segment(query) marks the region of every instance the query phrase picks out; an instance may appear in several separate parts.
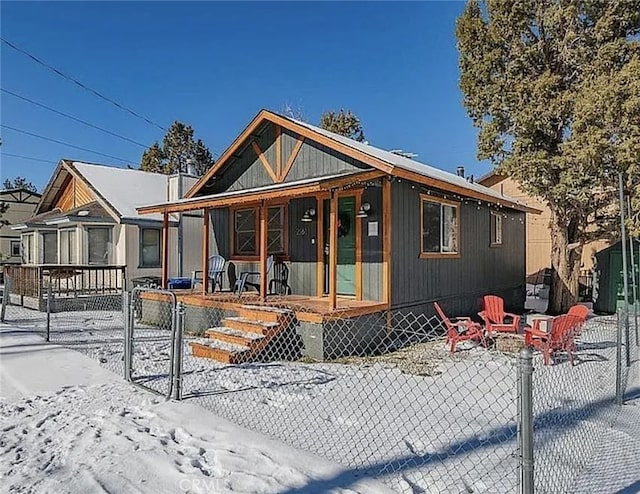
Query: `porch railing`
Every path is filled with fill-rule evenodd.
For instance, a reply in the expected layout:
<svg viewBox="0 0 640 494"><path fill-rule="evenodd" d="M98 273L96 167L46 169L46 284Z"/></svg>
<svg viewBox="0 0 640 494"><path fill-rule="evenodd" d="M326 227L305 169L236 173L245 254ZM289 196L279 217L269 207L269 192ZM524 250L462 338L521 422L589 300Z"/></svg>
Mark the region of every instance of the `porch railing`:
<svg viewBox="0 0 640 494"><path fill-rule="evenodd" d="M121 293L126 285L126 266L116 265L70 265L43 264L37 265L4 266L5 278L11 279L9 289L11 294L42 299L46 296L49 285L55 295L72 297Z"/></svg>

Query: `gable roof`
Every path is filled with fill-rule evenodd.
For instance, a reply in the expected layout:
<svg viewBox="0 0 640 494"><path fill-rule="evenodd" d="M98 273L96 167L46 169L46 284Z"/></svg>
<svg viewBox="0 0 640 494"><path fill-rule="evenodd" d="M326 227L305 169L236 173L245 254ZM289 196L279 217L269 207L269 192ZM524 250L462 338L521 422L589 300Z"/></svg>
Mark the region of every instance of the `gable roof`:
<svg viewBox="0 0 640 494"><path fill-rule="evenodd" d="M265 122L271 122L334 150L358 160L389 175L412 180L425 185L471 198L478 199L523 211L538 212L513 198L507 197L480 184L467 182L465 178L456 175L420 162L331 132L313 125L283 116L267 110L261 110L256 116L220 157L216 164L186 193L185 198L193 198L220 169L224 167L242 145L250 138L255 130Z"/></svg>
<svg viewBox="0 0 640 494"><path fill-rule="evenodd" d="M98 203L117 220L162 220L161 215L146 215L142 218L138 213L136 208L145 204L166 200L168 195L168 176L161 174L63 159L59 163L50 180L44 192L36 210L36 214L42 213L52 206L66 179L70 176L82 181L96 197Z"/></svg>

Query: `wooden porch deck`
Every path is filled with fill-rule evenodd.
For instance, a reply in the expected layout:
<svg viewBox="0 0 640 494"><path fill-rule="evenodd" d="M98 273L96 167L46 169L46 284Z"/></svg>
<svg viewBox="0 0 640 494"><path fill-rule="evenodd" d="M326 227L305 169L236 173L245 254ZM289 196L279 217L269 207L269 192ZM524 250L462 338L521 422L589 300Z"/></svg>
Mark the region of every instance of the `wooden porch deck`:
<svg viewBox="0 0 640 494"><path fill-rule="evenodd" d="M355 317L370 314L388 309L388 304L379 301L363 300L356 300L352 298L338 297L335 309L331 309L328 297L303 296L299 295L279 296L268 296L263 301L257 293L245 293L240 297L228 292L210 293L206 295L199 293L193 293L189 290L173 290L179 301L187 305L203 307L232 309L248 305L290 309L296 314L296 318L301 321L319 323L327 319L337 319Z"/></svg>

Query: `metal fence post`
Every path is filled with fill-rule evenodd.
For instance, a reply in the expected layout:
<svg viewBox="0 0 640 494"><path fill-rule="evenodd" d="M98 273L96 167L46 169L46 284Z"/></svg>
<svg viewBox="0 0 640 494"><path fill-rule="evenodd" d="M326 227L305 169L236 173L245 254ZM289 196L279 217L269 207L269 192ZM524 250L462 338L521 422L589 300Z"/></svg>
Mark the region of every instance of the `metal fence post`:
<svg viewBox="0 0 640 494"><path fill-rule="evenodd" d="M615 378L616 394L616 402L619 406L623 404L623 395L622 372L622 332L623 334L622 326L623 324L620 316L620 312L618 309L616 312L616 374Z"/></svg>
<svg viewBox="0 0 640 494"><path fill-rule="evenodd" d="M623 322L625 329L626 363L628 368L630 365L630 337L629 333L630 329L629 319L628 280L628 266L626 238L624 187L623 175L621 171L618 175L619 177L619 205L620 209L622 258L623 278Z"/></svg>
<svg viewBox="0 0 640 494"><path fill-rule="evenodd" d="M132 364L131 359L132 352L131 345L132 336L131 317L131 299L130 295L127 291L123 291L123 305L124 327L124 376L125 380L130 381L131 379L131 368Z"/></svg>
<svg viewBox="0 0 640 494"><path fill-rule="evenodd" d="M52 287L49 281L47 288L46 314L46 341L49 342L50 340L51 315L51 311L52 307L51 305L52 295Z"/></svg>
<svg viewBox="0 0 640 494"><path fill-rule="evenodd" d="M534 429L532 388L533 356L531 349L526 346L519 354L518 362L519 376L518 382L519 388L519 437L520 459L520 472L521 494L533 494L534 490Z"/></svg>
<svg viewBox="0 0 640 494"><path fill-rule="evenodd" d="M178 302L176 306L176 311L174 321L175 326L174 339L174 355L173 386L173 398L176 400L182 400L182 343L183 337L184 315L185 311L183 302Z"/></svg>
<svg viewBox="0 0 640 494"><path fill-rule="evenodd" d="M2 304L0 310L0 322L5 322L6 311L6 307L10 296L11 281L11 277L5 275L4 280L4 284L2 300Z"/></svg>

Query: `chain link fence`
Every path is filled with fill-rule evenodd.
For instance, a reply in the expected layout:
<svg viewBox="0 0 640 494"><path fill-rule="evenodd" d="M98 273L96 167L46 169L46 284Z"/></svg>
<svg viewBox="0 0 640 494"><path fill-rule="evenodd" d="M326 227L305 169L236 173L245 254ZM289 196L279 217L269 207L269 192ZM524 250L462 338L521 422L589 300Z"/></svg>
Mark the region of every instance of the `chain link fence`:
<svg viewBox="0 0 640 494"><path fill-rule="evenodd" d="M624 394L632 385L637 386L638 368L638 344L634 337L627 339L634 331L633 321L628 333L621 317L615 315L597 317L588 321L584 328L575 339L574 365L570 364L567 353L560 352L556 355L552 365L544 366L542 357L539 353L534 357L533 390L532 397L534 424L535 491L543 494L576 492L576 480L600 447L604 433L613 425L620 409L616 404L624 401ZM618 390L623 396L616 396ZM619 346L618 337L623 342Z"/></svg>
<svg viewBox="0 0 640 494"><path fill-rule="evenodd" d="M451 354L444 325L438 317L407 311L365 313L360 310L330 313L291 297L271 297L267 305L252 297L220 296L198 306L180 304L172 292L139 288L128 294L68 299L49 292L44 307L30 309L4 292L3 319L9 325L39 332L50 341L78 350L134 383L163 396L194 402L230 421L337 462L360 475L379 477L396 492L518 492L522 484L523 449L519 446L527 433L522 404L530 404L536 492L551 493L573 492L576 479L598 447L599 436L616 419L616 384L628 385L637 371L638 349L632 324L628 346L623 322L614 316L590 318L575 342L575 366L560 351L547 366L539 352L534 352L531 390L521 385L523 337L498 335L485 343L464 341ZM622 365L616 380L618 328L622 329ZM318 481L317 491L327 486Z"/></svg>

